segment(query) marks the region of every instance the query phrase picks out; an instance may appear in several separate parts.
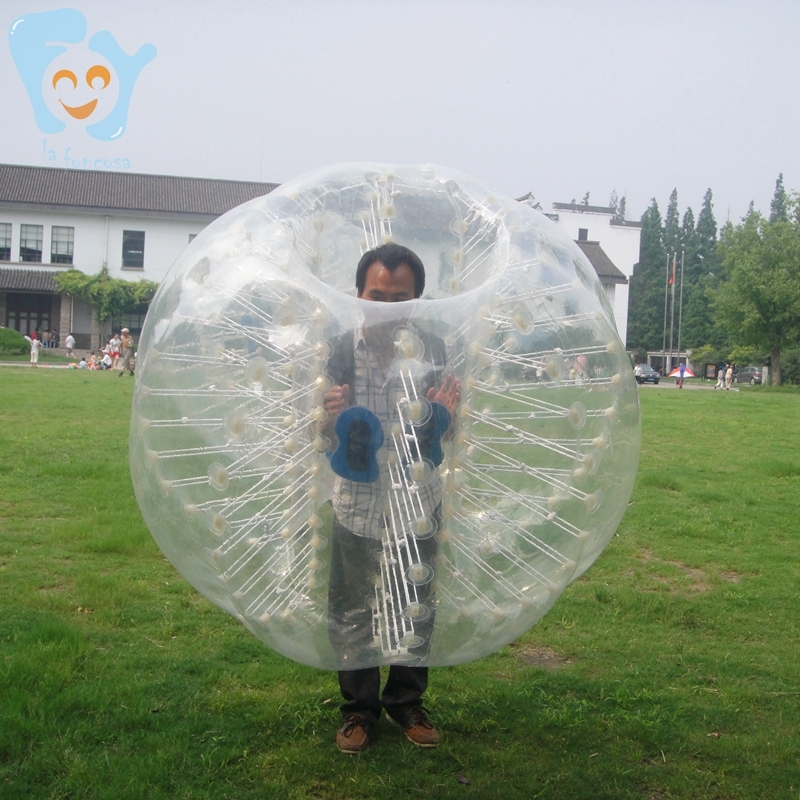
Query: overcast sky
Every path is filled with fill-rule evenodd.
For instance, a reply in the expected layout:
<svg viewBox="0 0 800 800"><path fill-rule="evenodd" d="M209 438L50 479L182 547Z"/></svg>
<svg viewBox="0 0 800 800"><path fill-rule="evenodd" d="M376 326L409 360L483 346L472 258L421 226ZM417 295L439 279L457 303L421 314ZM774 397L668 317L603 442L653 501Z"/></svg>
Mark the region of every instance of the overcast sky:
<svg viewBox="0 0 800 800"><path fill-rule="evenodd" d="M89 36L108 29L129 55L148 42L157 47L157 57L144 67L134 88L126 132L116 142L97 142L75 121L63 133L44 135L36 125L28 96L12 59L6 35L0 50L0 162L63 166L66 149L80 158L128 158L133 172L281 182L318 166L347 161L444 164L473 175L514 198L531 191L547 210L554 201L580 200L588 190L591 204L607 205L612 189L628 198L628 218L637 219L655 196L664 214L670 191L677 186L681 213L690 204L697 215L706 189L712 188L717 223L744 215L750 200L767 212L777 174L783 171L787 188L800 190L800 106L798 102L800 3L740 0L631 2L472 0L225 0L80 0L61 2L0 0L0 22L7 32L18 16L70 6L86 16Z"/></svg>

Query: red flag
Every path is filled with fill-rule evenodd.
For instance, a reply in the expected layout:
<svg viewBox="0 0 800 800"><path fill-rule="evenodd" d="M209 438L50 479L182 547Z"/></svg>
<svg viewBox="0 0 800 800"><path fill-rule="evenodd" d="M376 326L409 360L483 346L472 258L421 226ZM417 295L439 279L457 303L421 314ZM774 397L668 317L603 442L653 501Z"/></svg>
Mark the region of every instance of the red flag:
<svg viewBox="0 0 800 800"><path fill-rule="evenodd" d="M673 258L672 272L669 280L669 284L670 286L674 284L675 280L676 270L676 254Z"/></svg>

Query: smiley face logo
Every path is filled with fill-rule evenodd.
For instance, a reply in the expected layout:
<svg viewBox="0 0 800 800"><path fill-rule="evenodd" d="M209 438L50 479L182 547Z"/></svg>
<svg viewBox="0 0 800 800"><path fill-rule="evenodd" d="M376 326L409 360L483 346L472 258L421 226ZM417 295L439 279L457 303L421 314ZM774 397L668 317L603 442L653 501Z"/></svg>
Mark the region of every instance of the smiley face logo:
<svg viewBox="0 0 800 800"><path fill-rule="evenodd" d="M132 93L137 79L144 66L157 56L156 48L151 44L142 45L133 55L126 54L109 31L99 31L90 37L87 45L82 44L88 30L85 17L76 9L59 9L17 18L9 30L9 45L17 68L29 95L38 127L43 133L59 133L76 120L87 124L86 132L95 139L109 141L119 138L125 132Z"/></svg>
<svg viewBox="0 0 800 800"><path fill-rule="evenodd" d="M118 103L120 82L113 64L82 44L67 46L65 51L54 59L45 71L42 84L42 94L44 103L53 116L70 128L78 125L91 126L109 116Z"/></svg>
<svg viewBox="0 0 800 800"><path fill-rule="evenodd" d="M87 70L85 78L87 85L92 88L106 89L111 81L111 72L103 65L94 65ZM96 98L80 106L68 106L61 98L59 101L66 112L75 119L83 120L89 117L97 107L98 99ZM68 69L61 69L56 72L52 79L52 87L58 91L58 82L64 78L71 83L74 91L78 89L78 79L74 72Z"/></svg>

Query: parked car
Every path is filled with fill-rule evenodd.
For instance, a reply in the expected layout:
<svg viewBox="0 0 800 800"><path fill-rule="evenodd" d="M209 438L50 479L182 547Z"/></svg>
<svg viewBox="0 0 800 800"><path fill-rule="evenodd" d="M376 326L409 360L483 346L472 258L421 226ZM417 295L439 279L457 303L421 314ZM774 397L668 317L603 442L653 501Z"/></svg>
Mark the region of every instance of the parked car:
<svg viewBox="0 0 800 800"><path fill-rule="evenodd" d="M657 371L648 365L644 364L639 364L634 371L634 375L637 383L642 384L648 382L648 383L659 384L660 376Z"/></svg>
<svg viewBox="0 0 800 800"><path fill-rule="evenodd" d="M762 383L762 367L748 366L740 369L735 375L733 379L734 383L756 385Z"/></svg>

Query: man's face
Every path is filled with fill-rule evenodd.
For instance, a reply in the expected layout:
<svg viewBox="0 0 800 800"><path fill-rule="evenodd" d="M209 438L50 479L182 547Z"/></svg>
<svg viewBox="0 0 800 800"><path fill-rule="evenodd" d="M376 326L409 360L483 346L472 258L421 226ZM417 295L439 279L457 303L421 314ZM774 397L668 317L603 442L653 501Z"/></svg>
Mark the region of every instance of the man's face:
<svg viewBox="0 0 800 800"><path fill-rule="evenodd" d="M374 261L366 272L364 288L357 296L361 299L377 302L400 302L415 299L415 284L414 275L408 264L402 263L392 271L388 270L381 261Z"/></svg>

